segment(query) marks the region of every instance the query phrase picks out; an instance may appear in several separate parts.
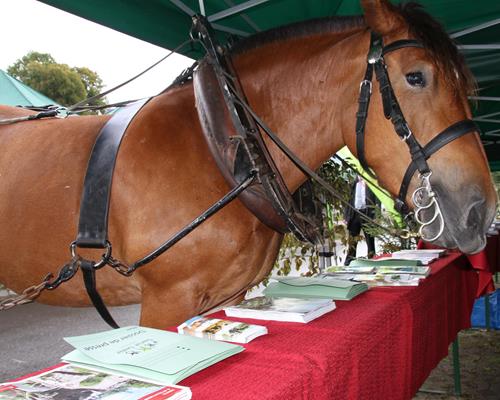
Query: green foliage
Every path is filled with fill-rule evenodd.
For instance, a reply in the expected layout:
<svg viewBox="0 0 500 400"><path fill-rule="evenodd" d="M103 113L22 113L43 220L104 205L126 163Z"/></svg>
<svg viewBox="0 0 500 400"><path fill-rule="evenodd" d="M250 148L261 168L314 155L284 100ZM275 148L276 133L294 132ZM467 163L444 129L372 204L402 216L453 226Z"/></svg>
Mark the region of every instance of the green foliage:
<svg viewBox="0 0 500 400"><path fill-rule="evenodd" d="M345 225L344 216L345 202L349 201L352 186L357 174L350 168L331 159L323 164L319 171L320 176L328 182L340 196L335 197L314 182L314 189L315 193L325 207L323 212L325 223L323 228L325 241L329 242L331 250L334 254L334 261L339 264L342 254L336 254L336 244L340 243L346 253L349 243L357 243L362 237L350 237ZM298 271L304 263L308 261L308 270L306 275L313 275L319 272L319 260L318 249L309 243L300 242L293 234L285 234L275 265L273 273L284 276L289 275L293 268ZM378 238L382 253L391 252L414 245L415 243L388 234L386 230L374 224L366 224L366 231L373 236ZM388 212L382 213L379 207L375 207L375 223L387 228L402 229ZM263 284L268 284L266 279Z"/></svg>
<svg viewBox="0 0 500 400"><path fill-rule="evenodd" d="M86 67L74 67L73 70L78 73L84 85L86 92L86 98L91 97L96 95L100 93L104 85L102 80L97 73L93 71ZM101 98L91 104L98 105L102 105L106 104L105 99Z"/></svg>
<svg viewBox="0 0 500 400"><path fill-rule="evenodd" d="M328 182L338 193L339 197L334 196L315 183L313 184L315 195L325 207L323 212L325 222L323 227L324 233L324 238L334 246L337 241L346 246L348 241L348 234L343 221L343 215L344 205L349 199L351 187L353 181L355 177L354 173L341 164L330 159L322 165L318 172L320 176ZM313 275L319 273L319 261L318 248L310 243L300 242L293 234L285 234L274 269L277 274L285 276L289 274L293 267L298 272L304 263L308 261L308 270L306 275ZM341 255L336 255L337 262Z"/></svg>
<svg viewBox="0 0 500 400"><path fill-rule="evenodd" d="M64 106L69 106L85 99L98 93L102 90L103 84L102 80L97 73L86 67L71 67L66 64L58 64L50 54L31 51L27 54L7 68L7 73L29 86ZM105 99L100 99L94 104L99 105L107 104Z"/></svg>

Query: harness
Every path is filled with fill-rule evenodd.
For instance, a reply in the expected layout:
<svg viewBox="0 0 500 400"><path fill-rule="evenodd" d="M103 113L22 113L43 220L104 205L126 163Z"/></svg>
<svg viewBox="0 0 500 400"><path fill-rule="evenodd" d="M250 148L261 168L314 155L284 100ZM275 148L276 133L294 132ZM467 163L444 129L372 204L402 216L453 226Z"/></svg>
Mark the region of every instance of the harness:
<svg viewBox="0 0 500 400"><path fill-rule="evenodd" d="M24 299L0 305L0 310L24 302L27 296L34 298L44 289L52 290L72 278L81 267L88 295L101 316L111 327L118 328L96 289L95 271L107 265L123 275L130 276L136 269L148 264L237 197L264 223L279 232L291 231L302 240L319 243L322 234L315 207L309 214L303 212L288 189L268 150L260 133L260 128L277 146L307 177L316 181L345 205L349 205L332 187L299 159L255 113L247 103L244 93L226 50L216 42L208 22L204 16L194 16L191 37L200 42L207 52L205 59L182 75L182 82L189 81L192 74L197 108L204 136L222 174L232 189L226 195L156 249L139 260L128 265L113 257L111 244L108 237L108 215L113 172L120 144L127 128L149 99L138 101L116 112L99 133L90 157L84 182L77 238L70 246L72 258L59 272L55 279L50 273L41 284L27 289ZM380 86L385 116L392 120L397 135L408 144L412 160L405 174L397 201L398 209L405 212L410 209L404 204L409 182L418 169L423 184L412 195L417 209L414 217L425 226L441 218L440 236L444 227L444 220L430 182L431 171L426 161L432 154L451 141L477 128L471 120L460 121L446 129L424 147L420 146L408 127L391 86L383 56L392 51L407 47L424 47L416 40L400 40L383 47L381 37L372 33L365 77L360 86L359 105L356 124L357 152L362 166L369 171L364 154L364 133L372 86L372 77L374 69ZM96 248L105 250L100 261L87 260L78 255L77 248ZM419 213L434 206L437 214L428 222L423 221ZM381 228L395 235L395 231L377 224ZM360 217L372 221L361 212ZM312 197L306 190L305 198Z"/></svg>

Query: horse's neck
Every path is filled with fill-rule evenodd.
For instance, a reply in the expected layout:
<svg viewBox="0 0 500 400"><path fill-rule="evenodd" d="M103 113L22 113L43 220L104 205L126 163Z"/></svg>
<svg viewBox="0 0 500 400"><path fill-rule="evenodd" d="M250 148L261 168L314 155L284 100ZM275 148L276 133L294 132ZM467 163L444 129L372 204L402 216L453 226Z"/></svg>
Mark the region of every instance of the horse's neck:
<svg viewBox="0 0 500 400"><path fill-rule="evenodd" d="M250 104L256 112L298 156L310 166L315 169L344 145L344 132L354 130L355 115L359 85L365 66L365 50L360 43L366 34L358 29L357 32L318 35L318 36L271 43L235 56L234 64ZM274 146L270 145L270 150L290 189L295 190L305 178Z"/></svg>

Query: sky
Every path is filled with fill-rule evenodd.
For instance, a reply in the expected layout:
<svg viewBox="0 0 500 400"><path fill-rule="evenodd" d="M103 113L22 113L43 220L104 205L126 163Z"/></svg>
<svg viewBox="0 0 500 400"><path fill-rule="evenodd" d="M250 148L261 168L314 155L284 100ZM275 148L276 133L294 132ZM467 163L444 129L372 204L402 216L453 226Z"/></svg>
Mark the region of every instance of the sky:
<svg viewBox="0 0 500 400"><path fill-rule="evenodd" d="M107 88L117 85L140 72L167 54L167 50L113 30L34 0L0 0L0 36L2 40L0 55L0 69L6 70L10 65L30 51L50 53L58 63L64 63L72 67L87 67L99 74ZM115 92L109 94L107 98L111 102L140 98L156 94L164 89L184 69L192 64L193 60L178 54L174 54L145 75Z"/></svg>

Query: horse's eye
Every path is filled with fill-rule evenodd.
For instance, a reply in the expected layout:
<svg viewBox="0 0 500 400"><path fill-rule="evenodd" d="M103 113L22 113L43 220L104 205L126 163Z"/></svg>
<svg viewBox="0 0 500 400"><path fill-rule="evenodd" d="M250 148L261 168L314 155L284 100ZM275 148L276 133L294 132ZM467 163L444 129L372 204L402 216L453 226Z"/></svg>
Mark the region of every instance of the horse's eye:
<svg viewBox="0 0 500 400"><path fill-rule="evenodd" d="M412 86L417 87L425 87L426 83L425 78L422 72L411 72L407 74L406 75L406 79L408 83Z"/></svg>

